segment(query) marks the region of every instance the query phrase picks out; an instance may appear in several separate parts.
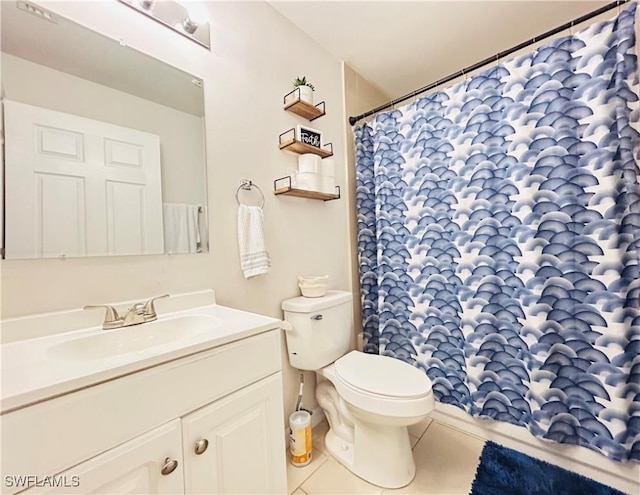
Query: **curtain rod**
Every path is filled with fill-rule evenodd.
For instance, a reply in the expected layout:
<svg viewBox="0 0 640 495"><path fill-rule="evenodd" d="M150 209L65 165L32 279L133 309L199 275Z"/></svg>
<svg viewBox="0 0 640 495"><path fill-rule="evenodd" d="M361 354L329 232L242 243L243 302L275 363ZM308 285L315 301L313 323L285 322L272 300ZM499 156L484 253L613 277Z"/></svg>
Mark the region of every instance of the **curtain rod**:
<svg viewBox="0 0 640 495"><path fill-rule="evenodd" d="M460 76L464 76L477 69L508 56L521 49L534 44L545 39L604 13L630 1L631 0L617 0L602 7L562 25L504 51L498 53L492 57L487 58L466 68L451 74L446 77L405 95L395 99L355 117L349 117L349 123L353 126L357 121L372 115L378 112L394 106L400 103L455 79Z"/></svg>

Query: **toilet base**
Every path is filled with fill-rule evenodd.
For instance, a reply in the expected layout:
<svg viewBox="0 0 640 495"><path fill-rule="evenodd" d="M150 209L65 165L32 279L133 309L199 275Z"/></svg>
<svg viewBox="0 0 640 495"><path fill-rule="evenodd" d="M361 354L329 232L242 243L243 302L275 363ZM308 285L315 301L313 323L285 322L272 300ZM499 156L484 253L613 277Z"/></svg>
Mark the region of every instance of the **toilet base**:
<svg viewBox="0 0 640 495"><path fill-rule="evenodd" d="M325 444L328 451L332 456L353 473L371 484L385 488L400 488L409 484L415 478L415 462L413 456L407 426L386 426L378 424L359 423L355 429L353 443L344 440L329 429L325 439Z"/></svg>

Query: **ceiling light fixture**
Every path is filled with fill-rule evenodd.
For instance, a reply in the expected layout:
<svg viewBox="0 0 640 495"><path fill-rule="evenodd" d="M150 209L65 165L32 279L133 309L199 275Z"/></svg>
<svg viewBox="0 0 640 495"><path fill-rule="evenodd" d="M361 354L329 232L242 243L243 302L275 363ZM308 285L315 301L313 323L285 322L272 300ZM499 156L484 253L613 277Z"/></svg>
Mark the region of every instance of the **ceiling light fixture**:
<svg viewBox="0 0 640 495"><path fill-rule="evenodd" d="M200 8L202 6L195 3L189 6L189 10L183 6L171 0L118 0L122 3L168 27L176 32L209 49L210 47L210 27L207 21L207 16L206 9Z"/></svg>
<svg viewBox="0 0 640 495"><path fill-rule="evenodd" d="M43 8L29 2L20 0L17 4L18 9L20 9L42 19L55 23L57 23L55 16L49 11Z"/></svg>

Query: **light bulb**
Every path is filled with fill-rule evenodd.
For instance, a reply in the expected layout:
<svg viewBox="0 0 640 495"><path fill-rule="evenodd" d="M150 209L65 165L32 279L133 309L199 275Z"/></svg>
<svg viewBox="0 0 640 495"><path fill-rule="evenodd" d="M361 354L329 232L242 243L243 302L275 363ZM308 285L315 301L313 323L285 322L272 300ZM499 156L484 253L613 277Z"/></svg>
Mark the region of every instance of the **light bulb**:
<svg viewBox="0 0 640 495"><path fill-rule="evenodd" d="M192 20L190 16L188 16L183 20L182 25L183 28L187 33L192 34L196 31L200 24L196 21Z"/></svg>
<svg viewBox="0 0 640 495"><path fill-rule="evenodd" d="M206 6L204 2L200 1L195 2L187 2L188 7L184 7L187 11L187 15L183 23L183 28L185 23L189 22L195 24L197 29L197 26L205 24L209 21L209 13Z"/></svg>
<svg viewBox="0 0 640 495"><path fill-rule="evenodd" d="M139 0L139 6L145 10L151 10L154 6L156 2L156 0Z"/></svg>

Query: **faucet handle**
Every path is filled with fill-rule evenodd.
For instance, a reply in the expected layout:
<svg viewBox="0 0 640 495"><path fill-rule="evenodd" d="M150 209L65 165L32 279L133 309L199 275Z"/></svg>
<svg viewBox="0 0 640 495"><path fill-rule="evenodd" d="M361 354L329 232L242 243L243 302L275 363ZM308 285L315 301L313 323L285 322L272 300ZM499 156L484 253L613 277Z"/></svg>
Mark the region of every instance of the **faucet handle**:
<svg viewBox="0 0 640 495"><path fill-rule="evenodd" d="M105 318L103 324L103 330L112 329L120 327L122 322L122 318L118 314L115 308L109 305L87 305L82 309L86 310L93 309L106 308Z"/></svg>
<svg viewBox="0 0 640 495"><path fill-rule="evenodd" d="M154 297L148 300L144 305L144 310L145 318L148 322L157 319L157 314L155 309L154 302L158 299L165 298L171 296L169 294L165 294L160 296Z"/></svg>
<svg viewBox="0 0 640 495"><path fill-rule="evenodd" d="M145 304L143 303L135 303L130 309L129 307L129 312L131 312L140 315L144 315L145 313Z"/></svg>

